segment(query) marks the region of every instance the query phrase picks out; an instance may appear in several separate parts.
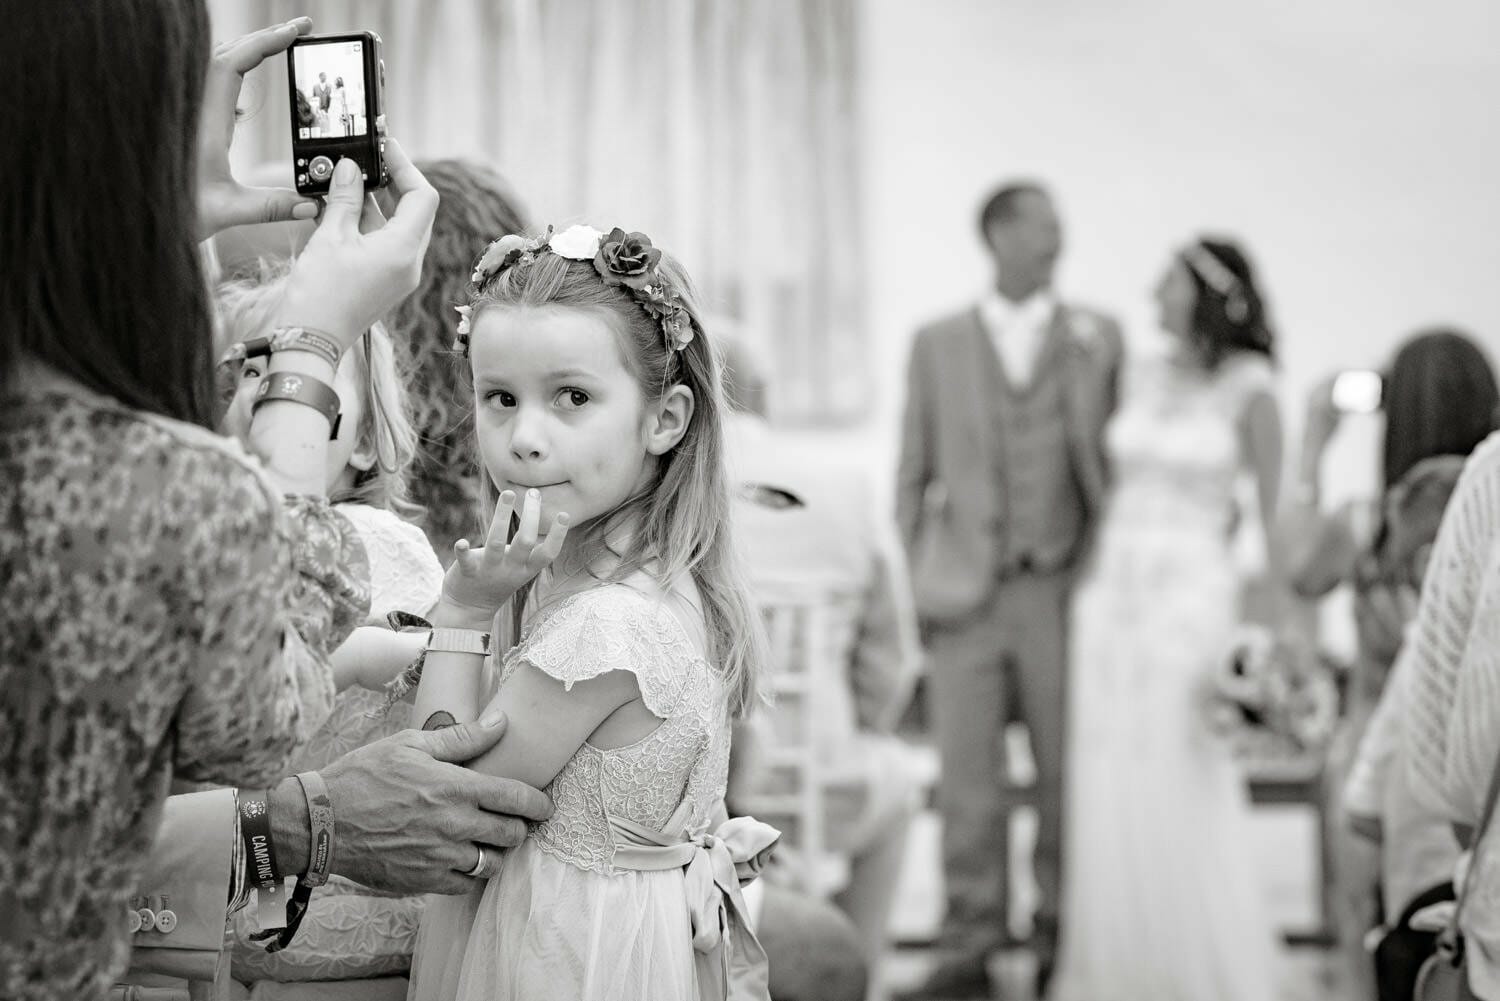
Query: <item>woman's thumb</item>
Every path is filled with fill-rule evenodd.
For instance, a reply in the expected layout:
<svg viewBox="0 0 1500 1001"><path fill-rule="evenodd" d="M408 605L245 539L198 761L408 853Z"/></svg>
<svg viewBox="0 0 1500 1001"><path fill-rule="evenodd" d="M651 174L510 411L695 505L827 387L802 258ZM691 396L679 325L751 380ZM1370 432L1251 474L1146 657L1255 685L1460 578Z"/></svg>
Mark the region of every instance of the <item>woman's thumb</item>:
<svg viewBox="0 0 1500 1001"><path fill-rule="evenodd" d="M474 722L446 727L440 730L426 731L422 734L427 742L427 748L432 757L438 760L455 763L467 763L487 751L497 743L507 728L507 720L503 712L494 711Z"/></svg>
<svg viewBox="0 0 1500 1001"><path fill-rule="evenodd" d="M355 229L358 225L364 202L364 191L362 175L358 164L350 158L341 158L332 175L325 214L324 224Z"/></svg>

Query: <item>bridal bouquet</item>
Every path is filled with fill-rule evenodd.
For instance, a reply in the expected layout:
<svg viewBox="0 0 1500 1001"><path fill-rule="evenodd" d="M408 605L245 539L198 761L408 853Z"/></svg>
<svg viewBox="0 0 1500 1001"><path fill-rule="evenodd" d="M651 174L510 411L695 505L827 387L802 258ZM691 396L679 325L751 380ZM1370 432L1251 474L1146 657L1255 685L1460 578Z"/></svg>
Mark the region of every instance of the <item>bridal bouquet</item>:
<svg viewBox="0 0 1500 1001"><path fill-rule="evenodd" d="M1241 757L1257 759L1297 757L1323 749L1331 739L1339 711L1338 686L1332 668L1304 642L1276 634L1263 627L1244 627L1219 673L1212 680L1207 698L1209 726L1229 741Z"/></svg>

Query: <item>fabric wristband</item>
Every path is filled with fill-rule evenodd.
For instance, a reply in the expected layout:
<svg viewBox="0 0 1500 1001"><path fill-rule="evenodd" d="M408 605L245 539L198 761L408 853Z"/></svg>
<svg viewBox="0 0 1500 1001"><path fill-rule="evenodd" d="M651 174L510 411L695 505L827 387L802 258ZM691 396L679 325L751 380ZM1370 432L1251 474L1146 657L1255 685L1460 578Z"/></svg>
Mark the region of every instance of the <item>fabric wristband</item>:
<svg viewBox="0 0 1500 1001"><path fill-rule="evenodd" d="M341 403L337 392L326 383L313 377L297 373L275 372L263 378L252 405L252 413L265 403L275 400L280 400L299 403L318 411L330 422L330 440L337 437L341 419L340 407Z"/></svg>
<svg viewBox="0 0 1500 1001"><path fill-rule="evenodd" d="M283 924L251 936L254 941L270 939L265 946L266 951L273 954L286 948L294 938L308 910L313 890L327 883L333 850L334 817L331 801L320 773L307 771L296 776L308 806L310 826L309 861L308 871L300 877L287 903Z"/></svg>
<svg viewBox="0 0 1500 1001"><path fill-rule="evenodd" d="M232 345L219 360L220 366L239 363L251 358L270 356L279 351L307 351L326 361L337 370L342 352L335 340L322 332L300 327L282 327L276 329L271 336L260 336L248 338Z"/></svg>
<svg viewBox="0 0 1500 1001"><path fill-rule="evenodd" d="M275 328L269 341L269 348L271 352L294 350L308 351L321 357L329 362L336 370L339 366L342 350L336 340L328 334L309 328L294 325Z"/></svg>
<svg viewBox="0 0 1500 1001"><path fill-rule="evenodd" d="M242 790L239 799L241 831L247 853L250 876L257 889L257 917L263 936L283 927L285 919L282 903L285 888L277 875L278 871L269 810L269 790L259 790L248 793Z"/></svg>
<svg viewBox="0 0 1500 1001"><path fill-rule="evenodd" d="M302 788L309 812L311 831L308 870L301 880L314 888L326 885L329 876L334 845L334 811L325 782L316 770L297 774L297 779Z"/></svg>

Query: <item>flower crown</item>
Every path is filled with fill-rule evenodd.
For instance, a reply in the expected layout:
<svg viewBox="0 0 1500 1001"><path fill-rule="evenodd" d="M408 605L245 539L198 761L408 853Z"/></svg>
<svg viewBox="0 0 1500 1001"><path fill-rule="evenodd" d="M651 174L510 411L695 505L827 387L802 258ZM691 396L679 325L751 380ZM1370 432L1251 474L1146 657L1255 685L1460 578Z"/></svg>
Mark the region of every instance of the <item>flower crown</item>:
<svg viewBox="0 0 1500 1001"><path fill-rule="evenodd" d="M606 286L623 286L647 314L660 325L669 350L682 351L694 338L690 316L680 295L660 272L661 253L642 232L626 233L617 226L607 234L586 225L576 225L555 234L551 226L540 236L533 239L510 233L490 243L477 262L471 280L477 293L501 272L520 264L528 264L546 251L568 260L590 261ZM473 304L455 307L460 316L454 349L461 354L468 354Z"/></svg>

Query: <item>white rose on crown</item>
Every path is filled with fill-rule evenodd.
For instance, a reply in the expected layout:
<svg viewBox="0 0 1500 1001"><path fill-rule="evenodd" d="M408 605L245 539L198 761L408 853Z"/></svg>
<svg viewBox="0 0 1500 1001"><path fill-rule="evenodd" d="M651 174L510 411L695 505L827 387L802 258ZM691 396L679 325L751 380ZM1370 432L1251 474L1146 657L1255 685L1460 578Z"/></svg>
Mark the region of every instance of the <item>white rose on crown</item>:
<svg viewBox="0 0 1500 1001"><path fill-rule="evenodd" d="M598 252L605 233L586 225L575 225L552 236L548 248L555 254L567 259L581 261L592 261Z"/></svg>

